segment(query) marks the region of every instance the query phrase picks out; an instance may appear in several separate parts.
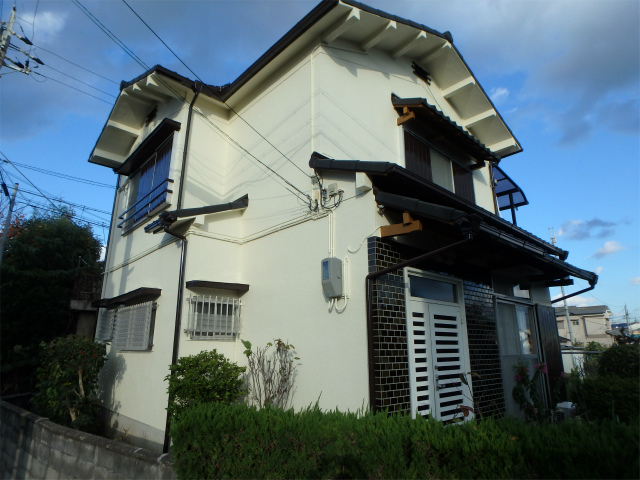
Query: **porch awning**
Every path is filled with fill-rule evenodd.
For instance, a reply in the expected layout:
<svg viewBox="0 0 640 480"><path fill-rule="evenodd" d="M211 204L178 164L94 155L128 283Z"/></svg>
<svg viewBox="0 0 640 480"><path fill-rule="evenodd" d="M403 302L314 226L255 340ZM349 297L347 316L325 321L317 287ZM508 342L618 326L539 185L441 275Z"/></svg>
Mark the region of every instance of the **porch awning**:
<svg viewBox="0 0 640 480"><path fill-rule="evenodd" d="M439 243L448 242L459 237L461 229L472 225L478 233L475 241L463 246L445 259L441 259L450 271L458 273L463 276L486 280L492 271L511 270L518 273L520 283L541 283L550 284L571 276L584 279L594 286L598 278L596 274L579 268L565 262L568 253L435 184L427 181L394 163L384 162L350 161L333 160L314 153L309 165L317 170L367 173L372 182L377 203L400 213L405 211L422 220L428 233L416 232L415 236L422 235L426 247L432 248Z"/></svg>

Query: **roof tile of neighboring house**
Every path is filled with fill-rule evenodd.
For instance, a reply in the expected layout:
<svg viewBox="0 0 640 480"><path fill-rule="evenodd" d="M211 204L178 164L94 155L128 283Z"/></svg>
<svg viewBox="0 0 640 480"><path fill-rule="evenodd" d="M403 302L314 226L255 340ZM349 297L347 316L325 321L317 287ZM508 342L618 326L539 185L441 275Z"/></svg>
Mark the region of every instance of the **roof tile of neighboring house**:
<svg viewBox="0 0 640 480"><path fill-rule="evenodd" d="M570 315L583 315L604 314L609 308L605 305L596 305L598 306L581 307L569 306L568 309ZM556 316L561 316L565 315L564 307L555 307Z"/></svg>

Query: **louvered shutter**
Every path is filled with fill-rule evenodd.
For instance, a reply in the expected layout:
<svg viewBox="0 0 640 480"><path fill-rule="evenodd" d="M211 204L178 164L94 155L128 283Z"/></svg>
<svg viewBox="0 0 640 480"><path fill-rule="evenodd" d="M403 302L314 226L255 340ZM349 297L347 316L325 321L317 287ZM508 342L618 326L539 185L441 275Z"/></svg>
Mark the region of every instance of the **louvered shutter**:
<svg viewBox="0 0 640 480"><path fill-rule="evenodd" d="M96 328L96 340L101 341L108 341L112 339L115 316L116 310L114 309L109 310L105 309L102 312L99 318L98 324Z"/></svg>
<svg viewBox="0 0 640 480"><path fill-rule="evenodd" d="M154 302L146 302L141 304L119 308L117 311L114 331L113 336L113 346L118 350L146 350L150 349L149 340L150 326Z"/></svg>

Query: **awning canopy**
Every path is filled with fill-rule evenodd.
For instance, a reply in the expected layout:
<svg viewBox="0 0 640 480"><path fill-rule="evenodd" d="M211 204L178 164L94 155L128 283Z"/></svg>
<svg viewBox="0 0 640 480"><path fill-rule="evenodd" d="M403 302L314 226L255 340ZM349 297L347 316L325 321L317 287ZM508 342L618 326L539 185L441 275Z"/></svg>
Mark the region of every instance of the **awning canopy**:
<svg viewBox="0 0 640 480"><path fill-rule="evenodd" d="M550 286L571 276L583 279L595 286L597 275L564 262L568 253L435 184L424 179L393 163L379 162L333 160L314 153L309 165L316 170L366 173L373 183L376 203L400 213L407 211L422 221L425 226L424 231L411 234L422 240L426 249L434 248L439 245L459 238L461 228L473 228L478 232L474 241L462 246L448 257L440 260L447 270L464 278L488 279L493 271L511 271L521 284L537 283Z"/></svg>

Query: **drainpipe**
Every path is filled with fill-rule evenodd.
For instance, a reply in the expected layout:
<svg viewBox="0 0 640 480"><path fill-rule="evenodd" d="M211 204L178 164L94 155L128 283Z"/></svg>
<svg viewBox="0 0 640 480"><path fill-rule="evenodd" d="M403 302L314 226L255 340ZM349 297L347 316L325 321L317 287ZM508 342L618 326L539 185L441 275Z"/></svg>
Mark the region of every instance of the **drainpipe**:
<svg viewBox="0 0 640 480"><path fill-rule="evenodd" d="M186 170L186 163L187 159L191 125L193 113L193 108L198 97L202 89L202 84L196 81L194 85L194 90L195 94L189 106L187 124L183 151L182 166L178 194L177 210L182 209L183 193L183 189Z"/></svg>
<svg viewBox="0 0 640 480"><path fill-rule="evenodd" d="M595 282L588 287L582 290L566 295L551 301L551 304L566 300L567 299L581 294L590 291L594 289L596 285Z"/></svg>
<svg viewBox="0 0 640 480"><path fill-rule="evenodd" d="M179 275L176 310L176 314L174 332L172 360L172 365L177 363L179 352L179 345L181 329L181 323L183 295L183 290L186 261L186 257L188 242L185 236L169 231L170 225L164 225L164 232L175 237L180 239L182 242ZM168 453L170 440L169 438L170 424L170 417L168 413L167 414L163 448L163 453ZM168 407L173 399L169 397L168 402Z"/></svg>
<svg viewBox="0 0 640 480"><path fill-rule="evenodd" d="M441 248L425 253L413 258L375 272L370 273L365 277L366 287L367 327L368 352L369 388L370 407L374 413L376 412L375 399L375 370L374 353L373 330L373 305L372 298L373 284L374 280L383 275L399 269L417 264L431 257L454 249L473 240L477 231L477 225L474 225L475 228L463 228L464 239Z"/></svg>
<svg viewBox="0 0 640 480"><path fill-rule="evenodd" d="M170 223L163 226L165 234L166 233L182 240L177 298L172 358L171 365L176 364L179 356L179 348L181 325L183 294L183 290L188 242L185 236L169 231ZM182 207L184 181L185 177L191 125L193 114L193 108L198 97L202 89L202 84L196 81L194 85L194 96L189 106L188 117L183 152L182 164L178 194L177 208L179 211ZM170 444L169 432L171 424L169 414L167 414L163 447L163 453L168 453ZM170 396L168 402L168 406L173 400Z"/></svg>

